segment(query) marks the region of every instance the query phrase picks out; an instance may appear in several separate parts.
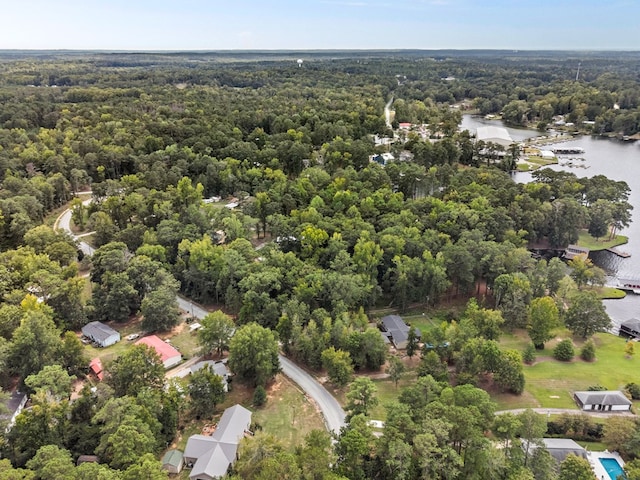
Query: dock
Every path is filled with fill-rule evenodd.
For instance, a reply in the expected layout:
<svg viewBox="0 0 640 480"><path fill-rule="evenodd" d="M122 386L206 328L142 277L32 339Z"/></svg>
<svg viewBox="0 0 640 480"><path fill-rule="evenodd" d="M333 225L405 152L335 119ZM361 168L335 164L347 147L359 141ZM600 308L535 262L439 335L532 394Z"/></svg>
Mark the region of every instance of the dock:
<svg viewBox="0 0 640 480"><path fill-rule="evenodd" d="M627 253L628 252L621 251L614 247L610 247L612 248L608 248L605 250L616 255L622 258L627 258L631 257L631 254Z"/></svg>
<svg viewBox="0 0 640 480"><path fill-rule="evenodd" d="M557 155L565 155L584 154L585 152L583 148L579 147L554 147L556 148L552 148L552 152Z"/></svg>

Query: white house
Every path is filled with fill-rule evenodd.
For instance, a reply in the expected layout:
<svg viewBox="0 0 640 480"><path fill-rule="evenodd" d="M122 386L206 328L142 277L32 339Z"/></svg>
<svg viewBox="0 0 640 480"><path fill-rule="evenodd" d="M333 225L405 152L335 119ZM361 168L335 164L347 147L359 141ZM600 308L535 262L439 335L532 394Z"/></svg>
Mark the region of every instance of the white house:
<svg viewBox="0 0 640 480"><path fill-rule="evenodd" d="M503 127L491 126L485 126L476 128L476 140L496 144L505 147L509 147L514 142L507 130Z"/></svg>
<svg viewBox="0 0 640 480"><path fill-rule="evenodd" d="M81 330L83 335L102 347L106 347L114 344L120 341L120 333L107 325L97 321L86 324Z"/></svg>
<svg viewBox="0 0 640 480"><path fill-rule="evenodd" d="M622 392L618 391L574 391L574 397L579 407L583 410L610 411L629 411L631 407L632 403Z"/></svg>

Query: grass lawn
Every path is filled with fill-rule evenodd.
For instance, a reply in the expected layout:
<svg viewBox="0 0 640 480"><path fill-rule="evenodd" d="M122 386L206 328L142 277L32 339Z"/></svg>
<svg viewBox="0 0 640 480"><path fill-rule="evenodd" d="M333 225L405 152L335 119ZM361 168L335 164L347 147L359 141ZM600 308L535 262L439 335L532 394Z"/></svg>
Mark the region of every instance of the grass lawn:
<svg viewBox="0 0 640 480"><path fill-rule="evenodd" d="M502 409L530 407L555 408L577 408L570 392L578 390L584 390L593 385L601 385L608 389L614 390L623 389L626 383L638 380L636 373L640 360L636 358L627 359L624 353L625 339L601 332L593 337L596 344L596 362L587 363L577 357L571 362L566 363L557 361L552 358L552 351L558 339L547 342L545 350L537 352L538 361L533 365L523 367L526 380L525 392L521 397L510 395L494 395L494 398ZM500 343L504 347L522 350L528 339L524 332L516 332L513 334L504 336ZM578 352L583 342L574 340ZM557 338L569 338L566 332Z"/></svg>
<svg viewBox="0 0 640 480"><path fill-rule="evenodd" d="M598 298L603 299L621 299L626 296L626 292L622 290L616 288L610 287L598 287L593 290L597 293Z"/></svg>
<svg viewBox="0 0 640 480"><path fill-rule="evenodd" d="M579 246L587 248L593 251L601 250L625 244L628 242L628 237L621 235L617 235L612 239L610 241L608 236L597 240L593 237L585 230L581 230L579 233L579 238L577 243Z"/></svg>
<svg viewBox="0 0 640 480"><path fill-rule="evenodd" d="M126 340L126 336L133 333L140 333L140 319L137 318L124 324L118 324L113 322L109 323L111 327L119 332L121 336L121 340L114 345L104 348L97 348L91 345L85 345L85 351L91 360L96 357L99 357L103 365L115 359L134 344L134 342Z"/></svg>
<svg viewBox="0 0 640 480"><path fill-rule="evenodd" d="M297 445L301 445L305 436L313 430L326 430L323 418L315 404L311 403L299 388L299 387L281 373L267 390L268 399L266 404L259 409L251 408L254 413L252 419L262 426L264 433L273 435L288 448L292 448Z"/></svg>

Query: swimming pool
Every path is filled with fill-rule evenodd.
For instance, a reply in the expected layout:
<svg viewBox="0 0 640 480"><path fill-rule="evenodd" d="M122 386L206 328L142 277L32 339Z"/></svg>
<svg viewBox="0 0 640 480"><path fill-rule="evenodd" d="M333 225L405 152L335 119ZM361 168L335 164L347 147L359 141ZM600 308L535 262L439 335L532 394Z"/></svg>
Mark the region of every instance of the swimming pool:
<svg viewBox="0 0 640 480"><path fill-rule="evenodd" d="M618 462L615 458L599 458L599 460L609 476L611 480L618 480L618 478L626 479L624 471Z"/></svg>

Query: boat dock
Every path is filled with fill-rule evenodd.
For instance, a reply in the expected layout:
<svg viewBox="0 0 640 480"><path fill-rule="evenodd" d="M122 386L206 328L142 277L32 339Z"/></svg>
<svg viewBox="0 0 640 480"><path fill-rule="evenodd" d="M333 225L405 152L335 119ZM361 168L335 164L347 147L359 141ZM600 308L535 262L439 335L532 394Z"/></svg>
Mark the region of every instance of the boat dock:
<svg viewBox="0 0 640 480"><path fill-rule="evenodd" d="M580 147L554 147L553 149L552 147L552 152L557 155L564 155L583 154L585 153L584 149Z"/></svg>
<svg viewBox="0 0 640 480"><path fill-rule="evenodd" d="M621 251L614 247L613 247L605 249L607 250L607 251L616 255L622 258L627 258L631 257L631 254L627 253L628 252Z"/></svg>

